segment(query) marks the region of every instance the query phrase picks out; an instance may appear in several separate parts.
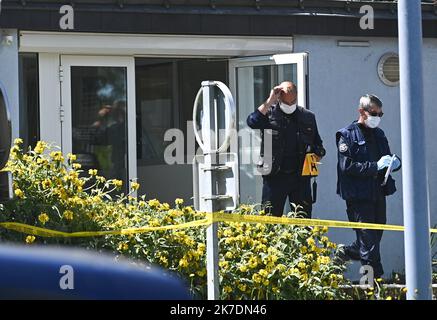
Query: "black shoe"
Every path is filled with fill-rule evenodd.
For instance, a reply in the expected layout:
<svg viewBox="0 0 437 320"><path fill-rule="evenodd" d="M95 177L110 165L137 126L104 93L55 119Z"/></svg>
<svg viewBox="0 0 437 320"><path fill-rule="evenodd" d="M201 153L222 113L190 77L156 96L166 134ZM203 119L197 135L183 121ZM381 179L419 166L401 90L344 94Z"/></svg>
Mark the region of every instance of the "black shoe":
<svg viewBox="0 0 437 320"><path fill-rule="evenodd" d="M343 264L353 259L346 253L346 246L342 244L339 244L334 254L334 256L333 261L338 264Z"/></svg>

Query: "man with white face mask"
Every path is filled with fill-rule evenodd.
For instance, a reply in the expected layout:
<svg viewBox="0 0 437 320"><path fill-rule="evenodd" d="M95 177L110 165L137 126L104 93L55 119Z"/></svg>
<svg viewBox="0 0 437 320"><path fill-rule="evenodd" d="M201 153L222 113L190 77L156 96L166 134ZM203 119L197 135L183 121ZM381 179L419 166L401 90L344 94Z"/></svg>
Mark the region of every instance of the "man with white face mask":
<svg viewBox="0 0 437 320"><path fill-rule="evenodd" d="M337 192L346 202L349 221L356 222L386 224L386 196L396 193L395 181L390 176L384 185L385 172L390 165L392 157L388 142L383 130L378 127L383 116L381 99L374 95L366 95L360 98L359 113L359 119L336 133L336 140L338 151L338 160L337 171L338 175ZM338 251L338 256L344 260L360 260L363 265L370 265L373 269L375 278L379 278L384 273L380 255L380 243L383 232L378 230L355 229L357 240L350 246L341 246ZM400 170L401 164L400 159L396 157L392 164L392 171Z"/></svg>
<svg viewBox="0 0 437 320"><path fill-rule="evenodd" d="M282 216L287 197L291 203L301 206L306 214L305 217L311 217L313 199L311 189L310 177L301 175L306 153L314 153L320 158L326 155L318 131L315 116L311 111L297 105L297 88L295 84L289 81L285 81L271 90L270 95L264 103L248 116L246 124L253 129L260 129L262 137L261 160L258 167L263 176L262 202L267 213L277 216ZM271 150L263 147L267 145L264 141L271 138Z"/></svg>

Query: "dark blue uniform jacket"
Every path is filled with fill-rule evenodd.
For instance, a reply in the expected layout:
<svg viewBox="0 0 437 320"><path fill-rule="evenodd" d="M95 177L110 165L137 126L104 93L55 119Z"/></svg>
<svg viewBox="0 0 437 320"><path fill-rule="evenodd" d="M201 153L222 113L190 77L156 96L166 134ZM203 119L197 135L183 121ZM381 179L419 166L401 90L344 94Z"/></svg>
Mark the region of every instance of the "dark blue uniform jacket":
<svg viewBox="0 0 437 320"><path fill-rule="evenodd" d="M380 186L383 181L385 171L378 172L377 161L369 161L370 157L366 142L362 133L356 121L354 123L340 130L336 134L336 139L338 154L338 158L337 173L338 177L337 184L337 193L345 200L375 200L375 196L381 196L375 194L376 186ZM383 130L379 128L374 129L375 140L381 155L391 155L391 153L388 142ZM388 196L396 192L395 182L390 175L386 185L382 189L383 196Z"/></svg>
<svg viewBox="0 0 437 320"><path fill-rule="evenodd" d="M261 130L262 141L259 168L263 175L274 175L279 172L285 150L285 141L284 136L286 133L286 125L284 121L284 114L278 103L270 108L269 112L265 116L258 110L250 114L247 119L247 123L250 128ZM326 151L323 147L322 141L319 134L314 113L302 107L297 106L296 112L297 124L297 166L301 171L304 161L306 152L313 152L321 157L325 156ZM267 135L271 135L272 147L272 154L265 154L264 149L265 139Z"/></svg>

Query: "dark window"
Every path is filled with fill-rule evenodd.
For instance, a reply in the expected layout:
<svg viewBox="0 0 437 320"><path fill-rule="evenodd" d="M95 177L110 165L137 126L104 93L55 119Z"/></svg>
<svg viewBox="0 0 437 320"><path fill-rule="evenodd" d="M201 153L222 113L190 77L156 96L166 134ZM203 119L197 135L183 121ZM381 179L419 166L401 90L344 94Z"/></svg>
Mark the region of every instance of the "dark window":
<svg viewBox="0 0 437 320"><path fill-rule="evenodd" d="M164 164L164 151L171 142L164 141L165 132L170 128L180 128L187 138L187 122L192 120L193 103L203 80L217 80L227 84L228 72L227 60L187 59L168 59L136 58L136 93L137 125L137 152L138 166Z"/></svg>
<svg viewBox="0 0 437 320"><path fill-rule="evenodd" d="M19 81L20 89L19 87L20 97L20 137L23 139L25 147L30 146L35 146L40 137L39 126L39 90L38 67L38 55L33 53L19 53L19 68L20 72Z"/></svg>

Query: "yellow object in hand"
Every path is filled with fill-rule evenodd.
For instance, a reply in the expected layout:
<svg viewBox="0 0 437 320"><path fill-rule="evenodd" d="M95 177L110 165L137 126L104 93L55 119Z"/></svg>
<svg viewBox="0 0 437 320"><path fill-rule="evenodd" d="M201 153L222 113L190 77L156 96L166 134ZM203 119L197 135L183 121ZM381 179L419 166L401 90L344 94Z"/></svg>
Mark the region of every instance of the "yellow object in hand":
<svg viewBox="0 0 437 320"><path fill-rule="evenodd" d="M319 174L318 166L320 158L314 153L307 153L305 157L305 159L302 171L302 176L318 176Z"/></svg>

